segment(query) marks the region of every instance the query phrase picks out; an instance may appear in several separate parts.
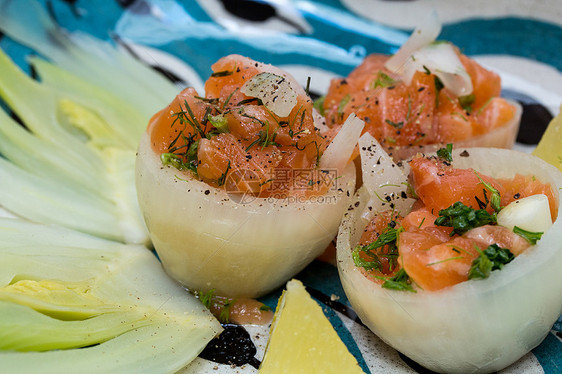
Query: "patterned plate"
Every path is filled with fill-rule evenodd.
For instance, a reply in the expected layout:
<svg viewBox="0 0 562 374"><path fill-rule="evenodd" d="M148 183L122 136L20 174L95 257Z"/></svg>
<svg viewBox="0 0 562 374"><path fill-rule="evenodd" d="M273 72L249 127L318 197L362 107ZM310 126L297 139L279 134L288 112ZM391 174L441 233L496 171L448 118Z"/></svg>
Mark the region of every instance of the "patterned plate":
<svg viewBox="0 0 562 374"><path fill-rule="evenodd" d="M164 74L180 87L192 86L202 93L203 83L210 73L210 65L224 55L236 53L279 66L288 71L304 84L311 77L310 92L318 97L326 91L331 78L347 74L369 53L393 53L407 38L419 17L435 8L444 24L440 39L450 40L464 52L501 75L504 96L520 101L524 106L523 120L516 147L525 151L533 150L553 114L557 113L562 102L562 11L559 0L533 2L529 0L473 1L469 2L426 0L411 1L369 0L131 0L43 0L42 3L61 26L72 31L80 30L103 39L113 38L129 52ZM335 266L316 260L297 276L324 308L325 313L365 372L404 373L428 373L428 371L389 347L362 325L351 309L339 281ZM230 365L198 358L181 373L254 373L263 355L269 327L247 326L240 328L232 326L234 339L247 342L242 348L246 358ZM562 373L562 317L540 346L500 373ZM29 71L25 56L34 52L0 34L0 47L9 54L20 67ZM275 309L280 290L261 300Z"/></svg>

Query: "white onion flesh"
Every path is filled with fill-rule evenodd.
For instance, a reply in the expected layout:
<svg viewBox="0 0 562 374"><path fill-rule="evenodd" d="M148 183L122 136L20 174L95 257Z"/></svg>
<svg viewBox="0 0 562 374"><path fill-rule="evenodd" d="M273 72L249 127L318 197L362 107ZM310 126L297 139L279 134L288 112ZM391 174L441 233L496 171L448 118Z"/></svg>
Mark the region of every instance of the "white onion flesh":
<svg viewBox="0 0 562 374"><path fill-rule="evenodd" d="M287 117L291 112L297 103L297 93L292 87L290 81L283 76L267 72L262 72L254 76L244 83L240 90L244 94L251 97L259 98L265 107L275 114L280 117Z"/></svg>
<svg viewBox="0 0 562 374"><path fill-rule="evenodd" d="M512 230L516 226L524 230L532 232L546 232L552 225L549 201L546 195L542 194L537 194L514 201L509 204L500 211L497 216L498 225L504 226Z"/></svg>
<svg viewBox="0 0 562 374"><path fill-rule="evenodd" d="M414 52L434 42L441 31L441 24L435 11L432 11L415 30L414 30L409 38L393 56L385 63L385 67L390 70L399 74L402 74L406 65Z"/></svg>
<svg viewBox="0 0 562 374"><path fill-rule="evenodd" d="M407 197L403 197L407 192L407 179L408 171L396 165L390 156L383 151L381 145L372 135L367 132L359 139L363 184L370 197L368 206L372 209L366 209L364 218L368 219L368 216L375 212L387 209L394 209L398 212L406 212L410 210L415 200Z"/></svg>
<svg viewBox="0 0 562 374"><path fill-rule="evenodd" d="M343 171L347 164L348 164L365 124L361 119L357 118L353 112L346 120L330 144L324 152L320 160L320 168L327 169L336 169L339 171Z"/></svg>
<svg viewBox="0 0 562 374"><path fill-rule="evenodd" d="M431 12L424 22L415 29L408 40L404 43L397 53L390 57L385 64L385 67L401 76L402 80L408 85L410 84L415 72L419 71L423 72L427 70L439 77L445 87L456 96L463 96L471 94L473 89L471 79L460 60L453 45L449 43L434 43L441 30L441 25L436 12Z"/></svg>
<svg viewBox="0 0 562 374"><path fill-rule="evenodd" d="M426 46L413 53L410 60L408 60L404 66L404 72L402 77L406 84L410 84L416 71L424 72L426 69L437 76L448 90L456 96L463 96L471 94L473 90L471 78L468 74L458 56L452 44L444 42Z"/></svg>
<svg viewBox="0 0 562 374"><path fill-rule="evenodd" d="M149 137L146 133L140 141L137 162L137 188L139 200L151 238L165 269L171 276L190 289L204 291L215 289L217 294L234 297L259 297L282 285L320 254L335 236L344 211L348 206L355 187L355 167L350 163L337 181L337 187L323 195L302 201L259 198L245 204L237 203L230 198L224 189L214 188L169 166L163 166L159 156L151 149Z"/></svg>
<svg viewBox="0 0 562 374"><path fill-rule="evenodd" d="M488 279L467 281L440 291L432 292L419 291L415 293L386 290L365 276L353 263L351 252L360 239L366 223L361 217L368 204L369 196L365 186L356 195L350 211L346 212L338 235L337 254L338 267L342 284L351 304L363 322L375 333L393 347L429 369L440 372L455 373L484 373L499 370L514 362L539 344L548 333L562 311L562 220L559 213L553 225L536 244L517 257L500 271L493 271ZM560 212L559 190L562 186L562 174L555 168L534 156L509 150L476 148L468 149L469 157L460 157L463 147L454 151L454 166L461 168L472 167L480 173L498 178L511 178L517 173L533 175L544 183L549 183L553 188Z"/></svg>

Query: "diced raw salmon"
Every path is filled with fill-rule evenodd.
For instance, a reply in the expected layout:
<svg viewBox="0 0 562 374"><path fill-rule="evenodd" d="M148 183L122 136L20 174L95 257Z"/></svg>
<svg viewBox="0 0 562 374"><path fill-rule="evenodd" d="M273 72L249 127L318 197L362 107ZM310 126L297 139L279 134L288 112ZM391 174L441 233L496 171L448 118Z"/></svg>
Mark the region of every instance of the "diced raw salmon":
<svg viewBox="0 0 562 374"><path fill-rule="evenodd" d="M240 88L255 75L262 72L285 74L278 69L238 55L230 55L219 60L212 67L213 73L205 84L206 94L201 98L193 88L184 89L169 106L153 116L147 131L151 134L152 149L158 154L173 153L184 162L189 162L193 170L194 155L187 155L188 149L196 150L196 172L200 179L214 186L224 186L228 188L241 188L241 192L250 192L264 197L282 192L284 197L289 191L295 194L317 193L316 189L292 191L296 184L308 185L311 181L310 176L305 180L297 180L292 170L314 170L317 166L319 158L329 142L314 126L313 103L300 87L295 88L297 103L286 117L277 116L257 99L248 97L240 92ZM281 181L276 179L281 175L289 177Z"/></svg>
<svg viewBox="0 0 562 374"><path fill-rule="evenodd" d="M396 146L410 146L454 142L464 140L487 133L493 129L507 124L515 116L515 108L505 100L500 98L501 81L498 75L484 68L473 60L459 53L460 60L471 78L473 89L473 101L464 100L465 108L461 104L460 99L445 89L438 90L436 76L425 72L416 72L411 83L407 85L394 73L386 69L384 65L389 56L374 54L366 57L361 65L352 71L347 78L332 80L323 104L328 125L334 127L340 126L350 114L354 113L366 122L364 132L368 131L372 135L385 147L389 150Z"/></svg>
<svg viewBox="0 0 562 374"><path fill-rule="evenodd" d="M472 169L456 169L436 158L428 158L420 156L415 156L410 163L411 174L415 191L418 196L423 202L428 210L437 216L440 209L445 209L459 201L466 205L479 210L478 198L483 203L492 195L485 188L478 177L476 172ZM478 174L485 182L490 184L500 192L500 196L505 195L505 190L503 186L493 178L483 175Z"/></svg>

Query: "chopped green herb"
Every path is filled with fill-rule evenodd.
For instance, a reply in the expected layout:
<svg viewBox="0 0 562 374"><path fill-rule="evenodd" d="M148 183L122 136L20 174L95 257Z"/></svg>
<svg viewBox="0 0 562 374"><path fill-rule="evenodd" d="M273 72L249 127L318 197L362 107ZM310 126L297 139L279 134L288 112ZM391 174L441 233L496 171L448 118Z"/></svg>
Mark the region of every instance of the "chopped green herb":
<svg viewBox="0 0 562 374"><path fill-rule="evenodd" d="M260 187L272 182L273 180L274 182L275 178L271 178L264 181L265 182L260 182L259 185Z"/></svg>
<svg viewBox="0 0 562 374"><path fill-rule="evenodd" d="M534 245L535 245L537 241L541 239L541 238L544 233L542 232L533 232L527 231L518 227L519 226L514 226L513 231L515 233L521 236L527 240L529 242Z"/></svg>
<svg viewBox="0 0 562 374"><path fill-rule="evenodd" d="M306 96L310 96L310 86L311 78L309 75L307 78L306 86L305 90Z"/></svg>
<svg viewBox="0 0 562 374"><path fill-rule="evenodd" d="M441 80L438 76L434 76L434 81L436 94L435 99L435 107L438 107L439 105L439 95L441 91L444 87L444 85Z"/></svg>
<svg viewBox="0 0 562 374"><path fill-rule="evenodd" d="M236 300L228 299L223 305L220 311L218 319L221 323L229 323L230 321L230 310L235 301Z"/></svg>
<svg viewBox="0 0 562 374"><path fill-rule="evenodd" d="M160 157L163 165L169 165L174 167L179 170L185 170L186 168L183 163L180 156L176 155L172 153L162 153Z"/></svg>
<svg viewBox="0 0 562 374"><path fill-rule="evenodd" d="M417 292L412 286L412 280L402 267L392 278L377 277L377 278L386 280L382 285L383 288L395 290L400 291L407 291L416 293Z"/></svg>
<svg viewBox="0 0 562 374"><path fill-rule="evenodd" d="M471 279L479 278L484 279L489 277L492 270L501 270L505 264L511 262L514 258L513 253L508 249L499 247L497 244L492 244L483 251L481 251L477 248L480 254L477 258L473 260L469 273L468 278Z"/></svg>
<svg viewBox="0 0 562 374"><path fill-rule="evenodd" d="M322 153L320 150L320 146L317 141L314 141L313 144L315 145L316 153L316 161L315 163L316 167L319 167L320 163L320 159L322 155Z"/></svg>
<svg viewBox="0 0 562 374"><path fill-rule="evenodd" d="M188 100L184 100L184 105L186 110L187 111L182 111L178 113L183 116L183 119L193 127L193 129L199 133L201 137L205 137L205 133L196 117L195 116L187 101ZM189 116L189 118L186 114L186 112Z"/></svg>
<svg viewBox="0 0 562 374"><path fill-rule="evenodd" d="M463 259L465 257L461 256L457 256L453 257L438 261L426 264L426 266L432 266L446 262L450 261L455 260ZM459 252L457 249L453 248L452 247L453 251L454 251L458 253Z"/></svg>
<svg viewBox="0 0 562 374"><path fill-rule="evenodd" d="M235 72L234 71L228 70L225 70L221 71L215 72L211 74L211 77L222 77L231 75Z"/></svg>
<svg viewBox="0 0 562 374"><path fill-rule="evenodd" d="M254 145L259 144L261 145L262 149L263 149L271 145L280 146L280 144L276 143L275 140L277 134L275 131L274 133L270 135L269 132L269 124L267 121L263 124L265 129L260 130L258 134L258 138L251 143L246 149L246 152L251 149Z"/></svg>
<svg viewBox="0 0 562 374"><path fill-rule="evenodd" d="M362 267L368 270L375 269L381 271L382 269L382 264L379 257L384 257L388 259L389 267L391 271L397 266L398 251L397 240L399 233L403 231L403 227L396 228L396 222L392 220L389 225L379 236L375 242L362 246L357 246L353 251L352 256L357 267ZM366 261L359 256L359 251L362 251L372 258L372 261ZM388 250L387 253L375 253L374 251L387 245Z"/></svg>
<svg viewBox="0 0 562 374"><path fill-rule="evenodd" d="M162 164L171 166L181 171L190 170L197 174L196 163L194 165L191 161L185 162L183 161L181 156L171 153L163 153L160 157Z"/></svg>
<svg viewBox="0 0 562 374"><path fill-rule="evenodd" d="M442 159L448 162L452 162L453 160L452 153L453 145L452 143L448 143L445 148L440 148L437 152L437 156Z"/></svg>
<svg viewBox="0 0 562 374"><path fill-rule="evenodd" d="M467 116L466 118L462 113L460 113L455 111L450 114L458 117L463 120L463 121L468 122Z"/></svg>
<svg viewBox="0 0 562 374"><path fill-rule="evenodd" d="M392 120L386 119L385 118L385 122L390 125L398 129L402 128L404 124L403 120L397 123L390 121Z"/></svg>
<svg viewBox="0 0 562 374"><path fill-rule="evenodd" d="M495 211L498 212L501 210L501 197L499 191L490 184L484 181L479 174L475 171L474 172L480 181L484 186L487 190L491 192L490 204Z"/></svg>
<svg viewBox="0 0 562 374"><path fill-rule="evenodd" d="M447 208L439 211L439 216L434 223L438 226L453 227L452 235L457 234L462 235L471 229L474 228L489 224L493 224L497 223L496 216L489 213L483 209L476 210L471 207L465 205L459 201Z"/></svg>
<svg viewBox="0 0 562 374"><path fill-rule="evenodd" d="M213 305L213 298L214 300L216 290L215 289L211 289L206 293L199 291L198 296L198 297L201 302L207 309L211 309Z"/></svg>
<svg viewBox="0 0 562 374"><path fill-rule="evenodd" d="M473 109L472 106L475 100L475 96L474 94L471 94L467 95L458 97L458 101L461 106L467 113L471 113Z"/></svg>
<svg viewBox="0 0 562 374"><path fill-rule="evenodd" d="M412 100L409 94L408 95L408 100L407 109L406 120L405 118L406 124L410 119L411 114Z"/></svg>
<svg viewBox="0 0 562 374"><path fill-rule="evenodd" d="M348 93L340 102L338 106L337 113L340 118L343 117L345 107L348 103L350 101L351 97Z"/></svg>
<svg viewBox="0 0 562 374"><path fill-rule="evenodd" d="M223 105L223 109L225 109L230 101L232 97L239 89L240 88L237 88L231 92L225 101Z"/></svg>
<svg viewBox="0 0 562 374"><path fill-rule="evenodd" d="M231 168L231 163L229 159L227 167L225 171L219 178L217 182L218 184L218 186L222 186L225 184L226 178L228 173Z"/></svg>
<svg viewBox="0 0 562 374"><path fill-rule="evenodd" d="M220 115L213 116L209 114L207 117L209 122L217 129L219 133L225 133L229 131L228 122L227 118L222 115L218 114Z"/></svg>
<svg viewBox="0 0 562 374"><path fill-rule="evenodd" d="M313 107L323 116L325 116L324 101L325 103L325 96L322 96L320 97L314 101Z"/></svg>
<svg viewBox="0 0 562 374"><path fill-rule="evenodd" d="M195 98L204 102L215 105L218 103L219 99L217 98L207 98L195 95L194 98Z"/></svg>
<svg viewBox="0 0 562 374"><path fill-rule="evenodd" d="M423 65L423 68L426 75L430 75L431 73L431 71L426 67L428 66Z"/></svg>
<svg viewBox="0 0 562 374"><path fill-rule="evenodd" d="M263 304L265 305L260 306L259 310L265 312L272 311L272 308L267 305Z"/></svg>
<svg viewBox="0 0 562 374"><path fill-rule="evenodd" d="M374 253L368 254L371 256L371 260L366 260L361 257L359 252L362 250L362 246L358 246L352 251L352 256L355 266L364 268L366 270L377 270L382 271L382 264L379 257Z"/></svg>
<svg viewBox="0 0 562 374"><path fill-rule="evenodd" d="M478 110L476 113L476 115L480 115L491 102L494 97L490 97Z"/></svg>
<svg viewBox="0 0 562 374"><path fill-rule="evenodd" d="M248 104L254 102L256 102L256 105L260 106L263 105L262 101L258 98L247 98L249 99L245 99L238 102L235 106L239 106Z"/></svg>
<svg viewBox="0 0 562 374"><path fill-rule="evenodd" d="M395 84L396 82L395 80L383 72L379 70L377 74L376 78L372 83L371 85L373 90L379 87L384 88L389 87Z"/></svg>
<svg viewBox="0 0 562 374"><path fill-rule="evenodd" d="M414 187L409 183L407 182L402 182L401 184L406 186L406 191L407 195L415 199L417 199L419 198L416 192Z"/></svg>

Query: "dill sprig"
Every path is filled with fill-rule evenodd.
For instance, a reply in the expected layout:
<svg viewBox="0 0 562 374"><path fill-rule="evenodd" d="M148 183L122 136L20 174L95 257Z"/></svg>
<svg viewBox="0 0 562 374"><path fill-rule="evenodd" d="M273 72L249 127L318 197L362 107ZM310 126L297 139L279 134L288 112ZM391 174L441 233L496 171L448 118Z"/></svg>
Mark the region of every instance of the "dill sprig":
<svg viewBox="0 0 562 374"><path fill-rule="evenodd" d="M282 146L274 141L277 135L276 131L270 134L269 129L269 122L266 121L264 124L263 129L258 132L258 138L251 143L245 150L247 152L254 146L257 144L261 145L262 150L267 147L272 145L277 146ZM264 122L257 120L262 123Z"/></svg>
<svg viewBox="0 0 562 374"><path fill-rule="evenodd" d="M361 246L357 246L353 251L352 256L357 267L362 267L369 271L373 269L382 271L382 266L381 257L388 259L389 266L389 270L392 271L396 268L399 254L397 244L398 234L403 231L403 227L396 228L396 221L391 221L387 227L378 237L375 241L369 244ZM359 253L360 251L366 253L371 259L371 261L364 260ZM386 246L387 246L387 253L375 252L377 250Z"/></svg>
<svg viewBox="0 0 562 374"><path fill-rule="evenodd" d="M396 81L385 73L383 71L379 70L375 79L372 83L372 89L375 89L379 87L382 88L390 87L396 83Z"/></svg>
<svg viewBox="0 0 562 374"><path fill-rule="evenodd" d="M413 288L411 279L403 267L392 277L383 277L377 276L376 278L386 281L382 284L382 288L400 291L406 291L416 293L418 292Z"/></svg>
<svg viewBox="0 0 562 374"><path fill-rule="evenodd" d="M229 159L227 167L224 173L218 178L217 182L219 187L224 185L226 180L227 175L231 168L231 162Z"/></svg>

